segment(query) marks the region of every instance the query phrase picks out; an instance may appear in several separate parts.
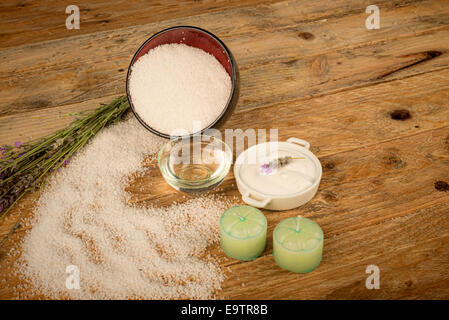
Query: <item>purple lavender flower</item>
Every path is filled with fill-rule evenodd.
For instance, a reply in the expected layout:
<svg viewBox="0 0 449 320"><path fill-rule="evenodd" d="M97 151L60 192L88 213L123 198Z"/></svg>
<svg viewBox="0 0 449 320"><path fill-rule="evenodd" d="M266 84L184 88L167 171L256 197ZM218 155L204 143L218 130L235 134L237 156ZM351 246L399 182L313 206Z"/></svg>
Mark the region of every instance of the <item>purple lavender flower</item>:
<svg viewBox="0 0 449 320"><path fill-rule="evenodd" d="M2 145L4 146L0 147L0 158L1 158L13 147L6 145Z"/></svg>
<svg viewBox="0 0 449 320"><path fill-rule="evenodd" d="M264 175L268 175L272 173L273 169L270 165L269 163L267 163L263 164L260 168L260 174Z"/></svg>
<svg viewBox="0 0 449 320"><path fill-rule="evenodd" d="M14 144L14 145L16 148L20 148L22 146L22 142L20 141L16 141Z"/></svg>
<svg viewBox="0 0 449 320"><path fill-rule="evenodd" d="M302 157L298 157L287 156L279 158L271 160L271 161L260 166L259 174L264 175L268 175L272 174L275 170L288 164L292 161L298 159L305 159Z"/></svg>

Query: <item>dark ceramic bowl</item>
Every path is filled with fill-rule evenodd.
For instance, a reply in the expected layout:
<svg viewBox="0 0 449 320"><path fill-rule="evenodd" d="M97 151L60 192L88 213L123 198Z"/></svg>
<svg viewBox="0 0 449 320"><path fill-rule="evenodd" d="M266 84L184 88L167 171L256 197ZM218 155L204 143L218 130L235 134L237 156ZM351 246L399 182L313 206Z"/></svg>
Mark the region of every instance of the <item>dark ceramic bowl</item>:
<svg viewBox="0 0 449 320"><path fill-rule="evenodd" d="M143 121L135 110L129 90L129 80L132 67L136 61L150 50L160 45L173 43L184 44L201 49L214 56L222 65L231 78L231 92L225 107L217 119L199 132L196 132L189 136L201 133L205 130L214 126L218 126L226 120L232 112L237 103L239 90L238 81L238 69L234 58L229 50L223 42L217 37L211 33L201 28L190 26L178 26L165 29L155 34L143 43L137 51L131 61L128 71L126 81L126 90L129 103L134 114L137 119L146 129L159 136L165 138L170 138L170 135L156 130Z"/></svg>

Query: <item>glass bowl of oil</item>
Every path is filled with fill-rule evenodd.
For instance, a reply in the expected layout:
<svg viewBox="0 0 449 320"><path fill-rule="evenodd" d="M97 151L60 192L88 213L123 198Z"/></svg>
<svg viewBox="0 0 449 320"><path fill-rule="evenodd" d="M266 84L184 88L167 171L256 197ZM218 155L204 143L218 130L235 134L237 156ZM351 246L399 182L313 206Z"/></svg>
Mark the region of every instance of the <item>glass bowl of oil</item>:
<svg viewBox="0 0 449 320"><path fill-rule="evenodd" d="M212 189L218 186L224 179L228 173L232 162L232 152L229 146L217 137L205 135L196 135L192 137L178 137L165 144L160 150L158 154L158 165L162 175L168 184L177 190L187 193L201 193Z"/></svg>

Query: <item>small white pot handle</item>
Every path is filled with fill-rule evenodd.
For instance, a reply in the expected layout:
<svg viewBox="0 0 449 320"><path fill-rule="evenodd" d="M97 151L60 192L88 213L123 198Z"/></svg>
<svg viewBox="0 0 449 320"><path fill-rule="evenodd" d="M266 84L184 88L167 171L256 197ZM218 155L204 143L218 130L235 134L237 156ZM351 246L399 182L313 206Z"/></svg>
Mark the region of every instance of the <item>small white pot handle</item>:
<svg viewBox="0 0 449 320"><path fill-rule="evenodd" d="M307 149L311 148L310 147L310 143L304 140L298 138L292 137L291 137L287 139L287 142L292 143L298 144L302 146Z"/></svg>
<svg viewBox="0 0 449 320"><path fill-rule="evenodd" d="M252 206L260 208L263 208L273 199L269 198L265 198L262 200L257 200L251 197L250 193L246 193L242 195L242 198L244 202Z"/></svg>

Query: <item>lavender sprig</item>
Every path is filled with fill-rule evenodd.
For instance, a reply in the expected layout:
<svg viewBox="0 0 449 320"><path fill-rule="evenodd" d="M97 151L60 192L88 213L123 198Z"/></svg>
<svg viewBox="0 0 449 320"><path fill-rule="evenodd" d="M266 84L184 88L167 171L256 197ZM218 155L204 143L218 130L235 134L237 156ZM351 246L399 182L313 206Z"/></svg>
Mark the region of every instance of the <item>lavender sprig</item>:
<svg viewBox="0 0 449 320"><path fill-rule="evenodd" d="M259 172L262 175L269 175L275 172L275 170L288 164L293 160L300 159L304 159L304 157L299 157L285 156L283 157L277 158L265 163L260 167Z"/></svg>
<svg viewBox="0 0 449 320"><path fill-rule="evenodd" d="M66 164L70 157L81 148L95 135L106 126L119 121L129 108L126 96L121 96L110 103L103 105L90 114L74 121L66 127L54 133L44 137L27 143L17 142L12 146L4 146L0 148L0 219L4 217L24 195L31 191L41 188L49 173ZM24 211L22 211L15 224L0 242L0 247L19 225L22 216Z"/></svg>

